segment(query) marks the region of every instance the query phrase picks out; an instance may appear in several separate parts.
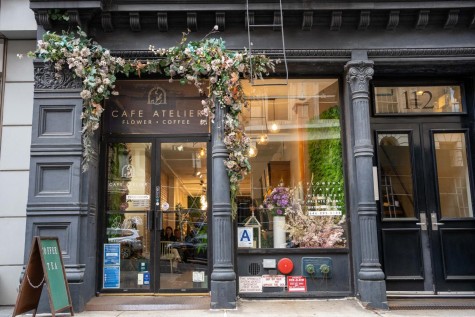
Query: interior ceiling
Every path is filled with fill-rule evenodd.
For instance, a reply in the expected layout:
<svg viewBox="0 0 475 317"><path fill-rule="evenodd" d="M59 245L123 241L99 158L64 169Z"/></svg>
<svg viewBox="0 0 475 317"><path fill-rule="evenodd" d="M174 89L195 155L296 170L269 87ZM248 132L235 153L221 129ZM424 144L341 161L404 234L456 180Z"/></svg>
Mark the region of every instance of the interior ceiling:
<svg viewBox="0 0 475 317"><path fill-rule="evenodd" d="M255 82L265 86L251 86L248 81L243 81L243 88L246 94L251 101L251 105L265 98L269 100L280 100L274 104L278 107L283 107L291 109L296 104L311 103L318 99L320 105L325 104L325 100L330 100L329 104L333 105L339 101L338 79L289 79L288 85L271 85L277 83L282 83L281 79L266 79L263 83ZM167 173L175 176L188 194L194 196L201 195L203 186L207 187L206 165L207 161L206 157L198 159L197 154L201 148L206 148L206 143L177 142L179 143L162 143L162 169ZM258 151L258 156L251 159L251 165L259 166L271 160L275 153L282 150L282 142L297 141L295 131L296 125L291 123L286 129L282 129L278 134L268 133L269 141L267 145L257 145ZM255 142L260 134L264 131L263 119L257 120L251 117L250 107L243 111L243 121L246 126L246 131L251 140ZM247 176L241 184L241 195L250 195L251 177ZM200 171L203 175L202 179L196 176L196 171ZM326 99L320 96L332 96ZM267 110L263 115L267 117ZM254 181L253 187L257 186Z"/></svg>
<svg viewBox="0 0 475 317"><path fill-rule="evenodd" d="M188 195L193 196L198 196L202 194L203 190L203 186L207 188L207 164L207 152L204 157L200 158L198 154L202 148L206 149L207 144L203 142L194 143L182 142L178 142L176 143L162 143L161 150L161 167L164 172L177 178L179 183ZM201 172L202 178L196 175L197 172Z"/></svg>

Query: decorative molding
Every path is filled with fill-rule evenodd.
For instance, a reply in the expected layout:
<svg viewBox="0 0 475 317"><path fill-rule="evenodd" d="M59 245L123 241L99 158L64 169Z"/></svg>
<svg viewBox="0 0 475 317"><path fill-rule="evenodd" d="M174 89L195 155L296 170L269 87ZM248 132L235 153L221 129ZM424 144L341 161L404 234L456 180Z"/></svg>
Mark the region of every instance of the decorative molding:
<svg viewBox="0 0 475 317"><path fill-rule="evenodd" d="M283 22L281 18L281 11L274 11L273 26L274 24L273 29L275 31L280 31L283 26L282 24Z"/></svg>
<svg viewBox="0 0 475 317"><path fill-rule="evenodd" d="M412 49L368 49L368 55L371 59L376 58L384 58L388 57L401 58L410 58L443 57L470 57L475 58L475 47L467 47L463 48L444 48L420 49L416 48ZM286 54L287 58L336 58L349 59L351 56L351 50L347 49L287 49ZM112 55L129 59L152 59L157 58L153 53L147 50L121 50L111 52ZM253 49L253 54L265 54L272 58L277 57L281 57L283 53L281 49Z"/></svg>
<svg viewBox="0 0 475 317"><path fill-rule="evenodd" d="M358 30L367 30L370 24L370 12L369 10L365 10L360 12L360 17L359 21Z"/></svg>
<svg viewBox="0 0 475 317"><path fill-rule="evenodd" d="M157 14L157 18L158 28L160 32L167 32L168 30L168 17L167 12L158 12Z"/></svg>
<svg viewBox="0 0 475 317"><path fill-rule="evenodd" d="M389 14L388 22L386 28L388 30L395 30L397 27L399 23L399 15L400 11L398 10L391 10Z"/></svg>
<svg viewBox="0 0 475 317"><path fill-rule="evenodd" d="M333 11L332 14L330 29L332 31L339 31L341 27L342 23L342 11Z"/></svg>
<svg viewBox="0 0 475 317"><path fill-rule="evenodd" d="M248 25L253 25L255 24L255 16L254 11L249 11L249 16L245 11L245 27L246 31L248 29ZM251 26L250 29L250 31L253 31L255 29ZM249 22L248 20L249 17Z"/></svg>
<svg viewBox="0 0 475 317"><path fill-rule="evenodd" d="M35 62L34 65L35 90L42 90L46 89L51 90L64 89L77 90L81 90L83 86L81 80L73 76L72 72L64 70L60 72L58 77L51 63Z"/></svg>
<svg viewBox="0 0 475 317"><path fill-rule="evenodd" d="M445 21L444 29L451 29L455 27L458 22L460 10L456 9L453 9L449 11L446 22Z"/></svg>
<svg viewBox="0 0 475 317"><path fill-rule="evenodd" d="M37 24L42 26L45 30L50 30L52 27L50 18L47 10L38 10L35 16Z"/></svg>
<svg viewBox="0 0 475 317"><path fill-rule="evenodd" d="M137 12L130 12L129 15L129 19L130 27L133 32L137 32L141 31L140 18L140 14Z"/></svg>
<svg viewBox="0 0 475 317"><path fill-rule="evenodd" d="M72 9L74 10L67 10L67 11L69 18L69 25L72 27L82 27L81 19L79 13L79 12L80 11Z"/></svg>
<svg viewBox="0 0 475 317"><path fill-rule="evenodd" d="M351 91L353 98L357 97L361 97L361 95L369 95L368 85L374 73L374 62L367 60L361 60L359 61L350 61L345 65L345 69L347 72L346 80L350 85Z"/></svg>
<svg viewBox="0 0 475 317"><path fill-rule="evenodd" d="M308 31L312 29L313 23L313 11L304 11L303 13L302 30L304 31Z"/></svg>
<svg viewBox="0 0 475 317"><path fill-rule="evenodd" d="M372 49L368 50L368 56L372 58L383 57L435 57L475 57L475 47L466 47L464 48L444 48L422 49Z"/></svg>
<svg viewBox="0 0 475 317"><path fill-rule="evenodd" d="M420 10L419 13L417 22L415 27L418 31L419 30L425 29L429 21L429 16L430 10Z"/></svg>
<svg viewBox="0 0 475 317"><path fill-rule="evenodd" d="M471 29L475 28L475 14L474 12L470 23L469 26L470 30Z"/></svg>
<svg viewBox="0 0 475 317"><path fill-rule="evenodd" d="M187 26L191 31L195 32L198 30L197 21L197 13L195 12L187 12Z"/></svg>
<svg viewBox="0 0 475 317"><path fill-rule="evenodd" d="M101 20L102 28L104 32L112 32L114 29L112 22L112 14L109 12L103 12L101 16Z"/></svg>
<svg viewBox="0 0 475 317"><path fill-rule="evenodd" d="M225 31L225 12L216 12L215 15L215 23L218 27L218 30L221 32Z"/></svg>

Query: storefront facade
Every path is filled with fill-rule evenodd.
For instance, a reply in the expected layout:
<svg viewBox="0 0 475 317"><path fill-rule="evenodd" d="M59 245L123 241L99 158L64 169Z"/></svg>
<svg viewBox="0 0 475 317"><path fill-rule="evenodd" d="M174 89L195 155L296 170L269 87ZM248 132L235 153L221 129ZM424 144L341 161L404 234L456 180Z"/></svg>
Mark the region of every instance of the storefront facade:
<svg viewBox="0 0 475 317"><path fill-rule="evenodd" d="M239 3L172 1L168 3L127 1L76 1L63 8L55 1L29 1L38 21L38 40L45 31L82 27L93 39L116 55L131 59L155 58L147 49L151 45L168 48L178 42L182 30L191 29L190 38L201 39L216 25L229 49L241 50L252 42L253 52L283 59L269 79L252 83L242 80L249 104L240 119L251 142L251 172L244 180L234 202L229 198L229 181L223 161L227 156L223 123L225 110L219 108L213 124L202 114L201 98L193 86L179 84L159 75L144 75L139 78L118 78L118 94L105 102L101 128L92 144L98 153L85 173L81 172L81 83L66 71L60 80L54 80L53 70L40 60L35 61L35 89L26 232L26 251L34 235L59 236L74 304L79 311L95 293L189 294L211 292L211 308L235 308L237 298L322 298L356 296L373 308L387 308L387 295L475 296L474 254L469 247L475 239L473 211L473 142L475 39L473 32L475 3L471 1L407 1L396 4L377 1L354 4L338 1L324 4L316 3L271 2ZM51 9L61 9L69 21L51 20ZM233 218L231 204L237 204L237 215Z"/></svg>

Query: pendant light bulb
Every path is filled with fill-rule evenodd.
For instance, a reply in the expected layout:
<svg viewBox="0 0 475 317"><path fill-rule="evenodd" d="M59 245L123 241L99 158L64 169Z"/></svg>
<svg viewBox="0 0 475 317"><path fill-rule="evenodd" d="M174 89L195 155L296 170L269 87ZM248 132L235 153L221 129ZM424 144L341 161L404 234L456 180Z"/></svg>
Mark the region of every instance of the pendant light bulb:
<svg viewBox="0 0 475 317"><path fill-rule="evenodd" d="M267 134L264 134L260 135L258 143L260 145L264 145L268 144L269 140L268 141L268 136Z"/></svg>
<svg viewBox="0 0 475 317"><path fill-rule="evenodd" d="M275 122L273 123L272 124L270 128L270 131L274 133L278 133L280 130L280 129L279 125Z"/></svg>
<svg viewBox="0 0 475 317"><path fill-rule="evenodd" d="M256 144L251 144L251 146L249 148L248 152L248 156L251 158L256 157L258 153L258 150L256 146L254 145Z"/></svg>

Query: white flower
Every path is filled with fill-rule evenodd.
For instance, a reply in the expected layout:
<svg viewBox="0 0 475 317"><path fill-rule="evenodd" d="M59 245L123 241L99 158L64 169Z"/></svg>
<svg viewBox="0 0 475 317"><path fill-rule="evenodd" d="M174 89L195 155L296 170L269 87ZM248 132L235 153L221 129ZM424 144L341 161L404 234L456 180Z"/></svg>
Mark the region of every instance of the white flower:
<svg viewBox="0 0 475 317"><path fill-rule="evenodd" d="M103 86L100 86L97 90L98 93L101 94L104 92Z"/></svg>
<svg viewBox="0 0 475 317"><path fill-rule="evenodd" d="M83 90L80 94L81 98L84 99L89 99L91 98L91 94L89 90Z"/></svg>
<svg viewBox="0 0 475 317"><path fill-rule="evenodd" d="M218 25L215 25L213 28L213 30L217 31L219 29Z"/></svg>
<svg viewBox="0 0 475 317"><path fill-rule="evenodd" d="M111 94L117 96L115 95L119 95L119 92L115 91L112 91Z"/></svg>
<svg viewBox="0 0 475 317"><path fill-rule="evenodd" d="M17 56L20 60L21 59L23 58L23 54L17 54Z"/></svg>

